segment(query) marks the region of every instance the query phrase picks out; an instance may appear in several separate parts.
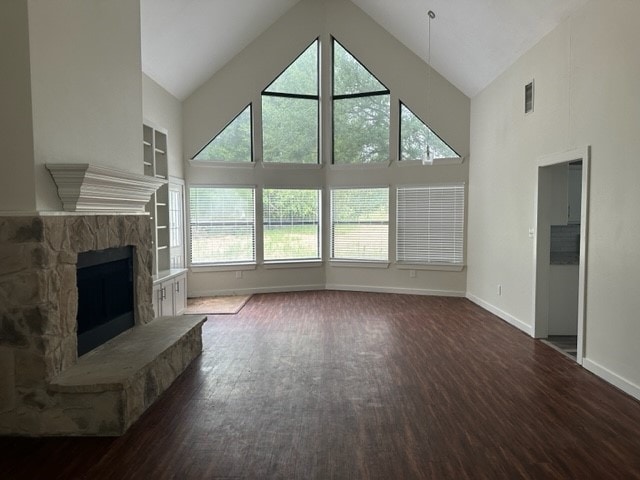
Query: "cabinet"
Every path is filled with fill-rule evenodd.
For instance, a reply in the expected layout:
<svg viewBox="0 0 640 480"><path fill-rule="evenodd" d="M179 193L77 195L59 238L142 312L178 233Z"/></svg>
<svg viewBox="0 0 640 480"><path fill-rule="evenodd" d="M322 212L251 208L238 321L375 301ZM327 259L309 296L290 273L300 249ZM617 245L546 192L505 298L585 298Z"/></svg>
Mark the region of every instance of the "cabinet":
<svg viewBox="0 0 640 480"><path fill-rule="evenodd" d="M174 316L182 314L186 307L186 271L183 269L175 269L169 271L165 277L154 282L153 289L153 305L155 317L166 316Z"/></svg>
<svg viewBox="0 0 640 480"><path fill-rule="evenodd" d="M550 173L550 182L551 187L550 194L550 202L551 206L550 215L550 225L556 225L579 224L581 220L582 164L560 164L548 168Z"/></svg>

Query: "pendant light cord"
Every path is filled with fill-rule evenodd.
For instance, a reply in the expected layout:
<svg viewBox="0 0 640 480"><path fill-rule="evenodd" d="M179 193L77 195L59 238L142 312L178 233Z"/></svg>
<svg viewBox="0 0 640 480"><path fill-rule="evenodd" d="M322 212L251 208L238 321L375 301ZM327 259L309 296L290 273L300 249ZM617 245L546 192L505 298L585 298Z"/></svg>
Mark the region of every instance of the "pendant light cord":
<svg viewBox="0 0 640 480"><path fill-rule="evenodd" d="M430 95L430 88L431 64L430 66L431 58L431 20L435 18L435 14L432 10L428 10L428 29L427 64L427 75L426 98L426 115L430 115L430 107L429 103ZM423 157L423 163L430 163L432 160L431 152L431 148L429 144L429 140L427 138L427 150L425 153L425 157Z"/></svg>

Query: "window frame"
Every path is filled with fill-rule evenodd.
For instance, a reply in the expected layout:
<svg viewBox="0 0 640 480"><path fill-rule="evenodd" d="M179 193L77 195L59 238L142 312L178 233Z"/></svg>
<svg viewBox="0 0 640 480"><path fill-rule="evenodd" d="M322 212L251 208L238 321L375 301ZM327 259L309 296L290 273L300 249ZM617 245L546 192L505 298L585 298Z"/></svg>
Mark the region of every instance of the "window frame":
<svg viewBox="0 0 640 480"><path fill-rule="evenodd" d="M311 265L321 263L323 259L323 253L322 248L324 236L323 233L323 188L319 187L275 186L268 186L264 185L261 190L262 194L262 251L263 265L268 268L269 267L275 268L276 265L298 265L307 264ZM318 255L316 257L292 258L266 259L265 238L266 217L265 214L265 192L269 190L314 191L317 195L317 210L316 214L317 220L317 235L316 239Z"/></svg>
<svg viewBox="0 0 640 480"><path fill-rule="evenodd" d="M189 159L190 163L200 166L233 167L255 167L255 157L254 136L253 127L254 129L253 112L253 102L250 102L238 113L214 136L194 155ZM197 159L196 157L201 153L229 127L233 123L249 108L249 125L250 157L249 161L241 160L213 160Z"/></svg>
<svg viewBox="0 0 640 480"><path fill-rule="evenodd" d="M188 226L189 235L188 256L189 266L192 270L196 270L204 271L208 270L217 271L236 270L255 269L257 264L257 208L256 201L258 189L256 185L205 184L190 184L187 189L189 197L188 199L189 211ZM252 191L253 201L253 260L236 260L212 262L194 262L193 255L193 234L192 230L193 214L191 200L192 190L196 188L223 189L249 189Z"/></svg>
<svg viewBox="0 0 640 480"><path fill-rule="evenodd" d="M389 96L389 115L391 115L391 93L388 87L382 82L347 48L333 36L331 36L331 166L344 168L367 167L385 167L389 165L391 154L389 141L389 146L388 157L386 161L370 163L336 163L335 158L335 101L359 98L387 95ZM335 95L335 47L336 43L350 55L374 78L385 88L382 90L367 92L363 92L351 94L341 94ZM389 117L389 139L391 132L391 122Z"/></svg>
<svg viewBox="0 0 640 480"><path fill-rule="evenodd" d="M465 224L466 206L466 201L467 195L465 182L451 182L453 183L433 184L399 185L396 188L396 217L395 221L396 245L396 258L395 263L398 269L403 269L445 270L454 271L462 271L465 266L466 234ZM461 189L462 195L460 211L453 214L461 215L459 227L460 229L460 262L442 262L409 260L405 258L401 258L401 245L402 241L401 234L402 230L400 224L402 219L400 212L402 205L400 199L401 192L404 190L423 190L442 189L449 188ZM457 207L453 206L450 208L454 209ZM423 221L427 222L430 220L426 219Z"/></svg>
<svg viewBox="0 0 640 480"><path fill-rule="evenodd" d="M453 157L442 157L434 159L434 164L445 163L462 163L463 157L431 127L403 101L399 99L398 118L398 162L402 164L414 163L422 163L422 159L403 159L402 154L403 149L402 132L402 115L403 107L407 109L412 114L447 147L457 156Z"/></svg>
<svg viewBox="0 0 640 480"><path fill-rule="evenodd" d="M308 44L284 69L278 73L275 77L261 92L260 96L261 100L265 96L280 98L284 98L308 100L315 100L317 104L316 143L316 162L312 163L294 162L285 162L269 161L265 160L264 149L264 116L261 103L261 110L260 127L262 131L262 157L261 161L263 166L268 166L304 167L308 168L321 164L321 150L322 138L321 140L322 102L320 101L321 81L321 58L320 37L316 37L313 41ZM278 79L281 75L293 65L315 42L316 46L316 67L317 81L316 83L317 91L315 95L274 92L267 91Z"/></svg>
<svg viewBox="0 0 640 480"><path fill-rule="evenodd" d="M187 251L188 243L186 237L186 222L187 218L186 211L186 190L184 180L173 177L169 178L169 203L170 257L170 268L175 268L184 269L187 264ZM179 201L178 205L174 204L172 200L172 194L179 194ZM182 257L178 265L174 265L172 260L178 256ZM179 239L180 245L174 243L174 238ZM179 255L175 255L174 249L178 251Z"/></svg>
<svg viewBox="0 0 640 480"><path fill-rule="evenodd" d="M391 222L390 215L391 197L390 199L391 189L389 185L371 185L363 186L360 185L356 186L334 186L329 188L329 228L328 232L329 252L329 260L332 266L368 266L373 267L378 266L384 268L388 267L389 263L390 245L389 239ZM335 257L335 250L334 219L335 212L334 207L334 192L348 190L375 190L378 189L385 189L387 194L387 216L386 223L379 223L387 226L386 239L386 259L381 259L350 257Z"/></svg>

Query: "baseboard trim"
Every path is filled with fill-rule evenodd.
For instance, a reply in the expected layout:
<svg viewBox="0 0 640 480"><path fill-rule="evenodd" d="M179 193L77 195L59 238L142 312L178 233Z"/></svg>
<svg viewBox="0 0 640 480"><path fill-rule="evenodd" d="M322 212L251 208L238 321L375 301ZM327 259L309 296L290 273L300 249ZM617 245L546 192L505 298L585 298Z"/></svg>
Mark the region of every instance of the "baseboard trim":
<svg viewBox="0 0 640 480"><path fill-rule="evenodd" d="M534 330L532 326L520 320L495 306L487 302L472 294L467 292L465 297L469 300L500 318L506 322L524 332L530 336L534 337Z"/></svg>
<svg viewBox="0 0 640 480"><path fill-rule="evenodd" d="M420 289L383 287L356 285L334 284L326 284L324 289L329 290L352 291L362 292L381 293L404 294L430 296L461 297L465 297L465 291L441 290Z"/></svg>
<svg viewBox="0 0 640 480"><path fill-rule="evenodd" d="M216 290L207 290L189 291L189 297L192 298L196 297L215 296L240 295L245 295L265 293L275 293L299 291L324 290L326 286L323 284L319 284L315 285L297 285L281 286L265 287L238 289Z"/></svg>
<svg viewBox="0 0 640 480"><path fill-rule="evenodd" d="M617 374L605 367L587 358L583 358L582 366L589 371L599 377L618 388L624 392L639 400L640 400L640 386L636 385L630 381Z"/></svg>
<svg viewBox="0 0 640 480"><path fill-rule="evenodd" d="M465 297L465 291L438 290L418 289L385 287L381 287L357 285L331 284L315 284L311 285L297 285L266 287L239 289L217 290L205 290L189 291L189 298L195 297L216 296L257 294L264 293L275 293L299 291L326 290L352 291L378 293L407 294L429 296Z"/></svg>

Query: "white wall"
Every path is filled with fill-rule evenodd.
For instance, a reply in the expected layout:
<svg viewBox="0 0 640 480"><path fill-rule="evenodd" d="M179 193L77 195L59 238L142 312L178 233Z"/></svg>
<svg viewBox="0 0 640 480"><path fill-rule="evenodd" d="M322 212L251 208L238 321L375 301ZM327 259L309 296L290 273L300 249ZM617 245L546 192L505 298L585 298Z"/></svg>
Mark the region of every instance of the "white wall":
<svg viewBox="0 0 640 480"><path fill-rule="evenodd" d="M0 79L0 211L35 211L35 187L33 179L34 160L33 145L33 132L31 119L30 62L29 54L28 11L26 1L2 1L0 5L0 30L2 37L0 44L0 59L2 59L2 72Z"/></svg>
<svg viewBox="0 0 640 480"><path fill-rule="evenodd" d="M640 197L637 180L640 176L640 136L637 129L640 124L640 63L636 52L640 40L640 3L623 0L593 0L558 27L471 101L471 145L468 235L468 267L467 288L469 297L490 306L526 329L533 327L533 241L528 236L528 229L534 226L535 208L536 161L541 155L592 145L586 292L585 366L636 395L640 395L640 324L637 320L640 302L636 287L640 282L640 224L637 213ZM523 115L524 85L535 77L535 113ZM503 284L502 296L497 295L496 284Z"/></svg>
<svg viewBox="0 0 640 480"><path fill-rule="evenodd" d="M61 210L61 203L57 196L54 183L45 167L44 163L89 163L142 173L142 111L140 37L140 2L131 0L95 1L60 0L53 2L38 0L28 0L31 65L31 82L35 155L36 203L38 210Z"/></svg>
<svg viewBox="0 0 640 480"><path fill-rule="evenodd" d="M185 158L190 158L196 153L252 100L256 111L261 103L260 93L283 69L317 37L321 38L324 84L329 79L330 35L334 36L377 76L391 91L391 129L397 133L398 98L402 100L420 116L461 155L469 156L469 99L435 72L431 76L429 110L426 103L426 64L352 3L344 0L302 0L254 42L245 49L183 103L184 139ZM407 291L430 293L465 294L466 272L419 271L415 278L410 278L408 270L397 270L393 264L388 269L325 267L278 269L266 269L259 265L257 269L243 272L243 279L237 279L229 272L191 272L189 283L190 294L245 290L286 289L291 286L328 286L332 288L365 288L370 290ZM334 185L387 185L454 182L467 181L468 171L467 162L457 166L401 166L397 164L398 141L397 134L391 136L391 165L387 168L371 168L341 169L330 166L330 135L325 135L322 149L323 169L265 168L259 164L253 169L214 168L189 166L186 173L188 184L226 184L279 186L288 185L326 187ZM324 110L330 105L330 90L326 87L322 92ZM256 152L260 160L260 130L254 132ZM328 190L325 190L325 208L324 223L328 225ZM328 133L331 128L330 118L325 116L321 128ZM395 212L390 208L390 230L394 230ZM394 236L390 242L390 259L394 260ZM325 240L324 249L327 261L328 244Z"/></svg>
<svg viewBox="0 0 640 480"><path fill-rule="evenodd" d="M167 130L168 146L168 161L169 175L180 178L184 178L183 146L182 135L182 105L180 101L149 77L145 74L142 74L142 103L143 117L145 122L150 122L153 126Z"/></svg>

